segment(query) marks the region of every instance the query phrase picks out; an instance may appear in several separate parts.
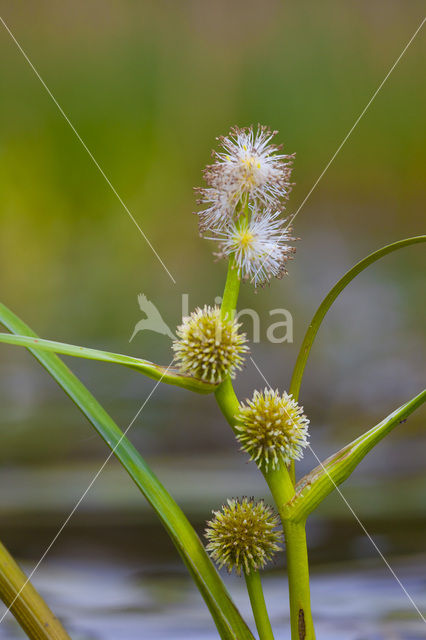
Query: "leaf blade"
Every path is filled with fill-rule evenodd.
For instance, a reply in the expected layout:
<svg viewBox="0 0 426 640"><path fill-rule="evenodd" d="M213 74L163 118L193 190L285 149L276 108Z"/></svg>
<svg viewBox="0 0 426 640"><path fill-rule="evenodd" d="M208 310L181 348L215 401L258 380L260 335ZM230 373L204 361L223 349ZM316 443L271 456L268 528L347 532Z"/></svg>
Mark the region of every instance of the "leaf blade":
<svg viewBox="0 0 426 640"><path fill-rule="evenodd" d="M289 391L297 401L298 399L302 378L312 345L324 318L339 295L348 285L353 279L369 266L386 255L402 248L412 245L426 242L426 234L404 239L383 247L367 256L356 264L344 274L332 288L322 301L314 315L306 332L296 360Z"/></svg>
<svg viewBox="0 0 426 640"><path fill-rule="evenodd" d="M71 640L69 635L55 616L11 555L0 541L0 598L8 608L27 635L33 640Z"/></svg>
<svg viewBox="0 0 426 640"><path fill-rule="evenodd" d="M284 508L285 516L291 520L302 521L339 485L347 479L361 461L375 445L379 443L386 435L426 401L426 389L401 406L374 427L347 445L324 461L298 482L295 495Z"/></svg>
<svg viewBox="0 0 426 640"><path fill-rule="evenodd" d="M105 410L80 381L54 353L35 348L29 348L30 351L73 401L91 423L115 455L156 512L175 545L198 587L211 613L220 634L223 640L253 640L253 636L230 597L221 579L195 531L180 508L159 481L136 449L122 433L119 428ZM38 338L34 332L4 305L0 303L0 322L11 331L34 338Z"/></svg>
<svg viewBox="0 0 426 640"><path fill-rule="evenodd" d="M54 352L53 353L122 365L134 369L155 380L160 380L165 383L197 392L203 394L211 393L216 390L218 385L212 384L196 378L182 374L175 369L161 366L146 360L122 354L118 354L105 351L48 340L32 336L16 335L5 333L0 333L0 342L14 346L21 346L32 349L37 349Z"/></svg>
<svg viewBox="0 0 426 640"><path fill-rule="evenodd" d="M332 305L338 297L341 292L349 285L352 280L369 266L386 255L402 248L416 244L426 242L426 235L421 235L404 239L383 247L369 255L357 263L341 277L325 297L317 309L309 325L302 342L293 370L289 391L296 401L298 401L300 389L306 365L314 340L325 317ZM295 464L293 461L289 466L290 474L295 485Z"/></svg>

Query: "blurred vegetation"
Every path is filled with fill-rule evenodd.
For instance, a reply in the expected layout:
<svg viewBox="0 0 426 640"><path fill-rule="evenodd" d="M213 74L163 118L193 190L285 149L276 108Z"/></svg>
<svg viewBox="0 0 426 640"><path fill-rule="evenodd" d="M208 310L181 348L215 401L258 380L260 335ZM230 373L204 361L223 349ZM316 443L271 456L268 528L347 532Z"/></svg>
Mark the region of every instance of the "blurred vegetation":
<svg viewBox="0 0 426 640"><path fill-rule="evenodd" d="M47 334L72 340L127 334L136 312L135 296L139 289L158 297L173 309L181 290L213 296L220 293L223 269L212 270L208 247L197 238L192 187L201 183L201 169L207 160L216 135L226 132L233 123L244 125L259 121L278 129L288 151L297 151L295 174L296 186L289 209L297 207L419 23L422 3L351 3L241 2L226 3L195 0L182 2L5 3L5 20L177 280L177 288L171 282L3 27L0 40L1 65L0 212L1 219L0 260L2 298ZM344 236L368 249L400 235L419 232L426 160L423 139L426 87L420 82L425 39L419 36L299 216L296 232L333 226Z"/></svg>
<svg viewBox="0 0 426 640"><path fill-rule="evenodd" d="M182 292L190 293L190 306L212 301L221 292L225 265L213 266L208 243L198 239L192 187L201 184L201 170L217 137L234 124L264 123L276 129L288 152L296 151L295 186L288 212L295 211L419 24L424 11L422 2L298 2L223 0L84 2L3 3L4 19L176 279L175 287L3 27L0 31L0 80L2 91L0 106L0 298L44 337L134 353L165 362L170 354L167 338L147 334L127 343L140 314L135 296L141 291L154 300L171 326L180 321ZM423 136L426 88L422 78L425 41L421 34L414 42L299 215L294 230L302 238L289 277L253 297L250 287L243 288L241 306L254 305L267 318L268 309L285 305L295 316L295 341L300 344L302 329L323 294L354 261L386 242L424 231L422 203L426 160ZM332 313L313 356L320 364L306 375L312 412L319 421L340 423L341 409L336 397L353 410L354 433L359 426L358 413L367 410L379 419L383 407L374 405L374 397L387 398L383 413L416 392L424 342L420 283L425 260L417 247L389 260L353 287L348 303ZM80 456L99 449L85 440L87 426L75 431L76 416L65 398L45 392L35 364L29 373L18 365L28 361L16 348L1 347L0 358L3 397L7 406L1 418L8 432L4 458L17 461L75 451ZM205 416L199 399L167 390L159 393L144 413L144 449L184 447L169 419L172 403L178 401L177 415L189 415L193 448L232 443L208 428L218 416ZM115 398L114 409L124 424L147 389L152 388L131 372L101 371L102 365L73 364L102 400ZM274 386L286 384L294 352L290 345L284 350L265 344L254 353ZM244 393L260 383L255 371L241 385ZM374 355L383 363L365 368L367 358ZM34 450L25 448L30 433L34 433Z"/></svg>

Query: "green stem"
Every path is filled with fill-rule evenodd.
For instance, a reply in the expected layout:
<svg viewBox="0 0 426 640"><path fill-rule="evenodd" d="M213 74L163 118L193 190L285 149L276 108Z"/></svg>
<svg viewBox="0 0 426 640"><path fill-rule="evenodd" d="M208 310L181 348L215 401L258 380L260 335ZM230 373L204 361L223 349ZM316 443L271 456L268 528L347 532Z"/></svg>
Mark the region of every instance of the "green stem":
<svg viewBox="0 0 426 640"><path fill-rule="evenodd" d="M283 520L285 538L290 601L291 635L292 640L315 640L315 635L311 611L310 600L309 573L305 526L304 522L294 522L287 520Z"/></svg>
<svg viewBox="0 0 426 640"><path fill-rule="evenodd" d="M270 470L263 473L270 489L281 518L285 539L290 605L291 629L291 640L311 640L315 638L310 603L309 572L305 528L305 522L295 523L286 519L287 514L284 506L294 497L295 493L294 485L287 467L283 466L274 470Z"/></svg>
<svg viewBox="0 0 426 640"><path fill-rule="evenodd" d="M287 466L283 465L275 469L261 470L269 487L281 518L286 538L286 543L290 597L290 605L292 612L292 625L299 632L299 612L300 610L300 628L303 632L303 620L310 635L292 635L292 640L311 640L314 636L310 607L308 562L304 526L299 524L301 530L291 523L286 522L284 518L285 513L284 508L287 502L292 499L295 493L294 483ZM224 415L231 427L235 433L236 416L239 411L239 402L234 390L231 379L227 378L215 392L216 399ZM222 314L235 311L237 303L239 286L235 278L235 270L230 263L223 297ZM255 591L250 597L254 611L257 606L262 607L261 602L257 602L258 595ZM293 618L296 614L296 606L302 602L297 611L297 623ZM301 571L301 582L299 585L297 571ZM263 614L267 617L266 607Z"/></svg>
<svg viewBox="0 0 426 640"><path fill-rule="evenodd" d="M295 494L295 489L286 466L282 465L274 469L262 470L261 471L267 483L279 512L283 509L287 502L293 498ZM231 379L227 378L219 387L215 393L216 400L224 416L235 433L236 433L236 417L239 411L239 402L234 390Z"/></svg>
<svg viewBox="0 0 426 640"><path fill-rule="evenodd" d="M233 256L229 259L227 275L221 307L221 314L222 318L234 316L236 309L240 287L240 280ZM229 376L219 385L215 392L216 399L230 425L235 433L235 416L239 409L239 403L234 391L231 379Z"/></svg>
<svg viewBox="0 0 426 640"><path fill-rule="evenodd" d="M261 582L260 573L257 571L253 571L249 573L244 572L248 592L253 612L254 618L259 635L260 640L274 640L273 632L267 611Z"/></svg>
<svg viewBox="0 0 426 640"><path fill-rule="evenodd" d="M240 286L240 279L233 255L229 259L227 275L221 308L222 317L226 317L228 314L231 318L235 313L239 294Z"/></svg>
<svg viewBox="0 0 426 640"><path fill-rule="evenodd" d="M264 476L273 497L279 513L284 507L295 495L295 489L288 470L284 464L274 469L263 470L262 472Z"/></svg>
<svg viewBox="0 0 426 640"><path fill-rule="evenodd" d="M235 427L236 423L236 417L239 411L239 402L234 390L231 379L228 376L220 385L215 392L216 400L222 412L235 434L237 434L237 431Z"/></svg>
<svg viewBox="0 0 426 640"><path fill-rule="evenodd" d="M24 631L31 640L70 640L69 636L60 623L37 592L4 546L0 543L0 598L10 610Z"/></svg>

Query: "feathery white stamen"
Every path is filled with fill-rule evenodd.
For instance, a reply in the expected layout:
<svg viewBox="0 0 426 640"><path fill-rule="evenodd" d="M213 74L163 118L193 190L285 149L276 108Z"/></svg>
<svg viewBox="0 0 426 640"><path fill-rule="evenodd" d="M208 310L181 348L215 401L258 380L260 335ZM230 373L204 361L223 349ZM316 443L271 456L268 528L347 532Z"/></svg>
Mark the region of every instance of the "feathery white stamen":
<svg viewBox="0 0 426 640"><path fill-rule="evenodd" d="M196 190L200 196L196 203L205 207L202 211L196 212L200 219L199 225L201 233L208 229L212 230L221 229L231 220L238 202L238 198L228 190L213 188L208 188L204 189L200 188Z"/></svg>
<svg viewBox="0 0 426 640"><path fill-rule="evenodd" d="M242 218L236 221L231 221L223 231L218 231L213 239L219 242L220 250L219 255L228 257L233 255L241 278L252 280L255 286L263 285L273 277L282 277L286 272L285 264L296 250L287 243L293 239L290 234L291 230L285 227L285 220L278 218L280 211L274 212L268 209L263 211L261 215L253 208L250 220Z"/></svg>
<svg viewBox="0 0 426 640"><path fill-rule="evenodd" d="M244 194L248 194L254 200L270 206L275 206L288 197L291 187L289 180L291 172L291 163L293 156L278 153L281 147L270 143L276 132L271 132L268 128L259 126L256 132L251 127L246 129L232 128L229 136L219 138L223 151L214 153L217 162L205 168L204 177L210 186L229 193L238 200Z"/></svg>

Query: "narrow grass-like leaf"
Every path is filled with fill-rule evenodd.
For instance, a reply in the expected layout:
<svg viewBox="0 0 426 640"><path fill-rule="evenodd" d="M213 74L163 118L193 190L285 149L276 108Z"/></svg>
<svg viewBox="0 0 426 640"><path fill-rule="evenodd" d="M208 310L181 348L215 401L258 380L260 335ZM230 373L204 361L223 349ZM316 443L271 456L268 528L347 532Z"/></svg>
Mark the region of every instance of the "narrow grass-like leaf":
<svg viewBox="0 0 426 640"><path fill-rule="evenodd" d="M103 408L80 381L54 353L36 348L28 348L31 352L76 404L110 448L156 512L183 559L207 605L223 640L254 640L251 633L231 599L223 583L198 536L180 508L163 486L138 452ZM33 331L5 306L0 303L0 320L11 332L37 339Z"/></svg>
<svg viewBox="0 0 426 640"><path fill-rule="evenodd" d="M334 286L323 300L314 315L307 330L300 348L293 372L290 388L290 392L297 401L298 398L302 379L307 360L314 340L324 318L332 305L339 295L348 285L353 279L369 266L386 255L402 248L412 245L426 242L426 235L422 235L404 239L383 247L372 253L352 267Z"/></svg>
<svg viewBox="0 0 426 640"><path fill-rule="evenodd" d="M160 380L164 383L177 386L200 393L205 394L213 392L218 386L193 377L182 374L175 369L160 366L145 360L121 354L117 354L101 350L72 345L44 339L5 333L0 333L0 342L24 347L49 351L59 354L94 360L118 364L134 369L155 380Z"/></svg>
<svg viewBox="0 0 426 640"><path fill-rule="evenodd" d="M24 631L31 640L70 640L70 637L30 582L5 547L0 541L0 598L10 610Z"/></svg>
<svg viewBox="0 0 426 640"><path fill-rule="evenodd" d="M405 247L420 243L426 242L426 234L404 239L383 247L367 256L356 264L336 283L323 300L314 315L305 334L293 371L289 392L297 402L299 396L300 388L306 365L312 346L323 320L330 308L341 292L349 285L352 280L369 266L388 254ZM293 461L290 466L290 472L293 482L295 482L295 465Z"/></svg>
<svg viewBox="0 0 426 640"><path fill-rule="evenodd" d="M284 509L284 516L293 521L304 521L309 514L332 492L334 488L347 479L360 462L374 446L384 438L393 428L405 421L406 418L426 401L426 389L396 410L374 427L327 459L298 482L295 495L287 504Z"/></svg>

